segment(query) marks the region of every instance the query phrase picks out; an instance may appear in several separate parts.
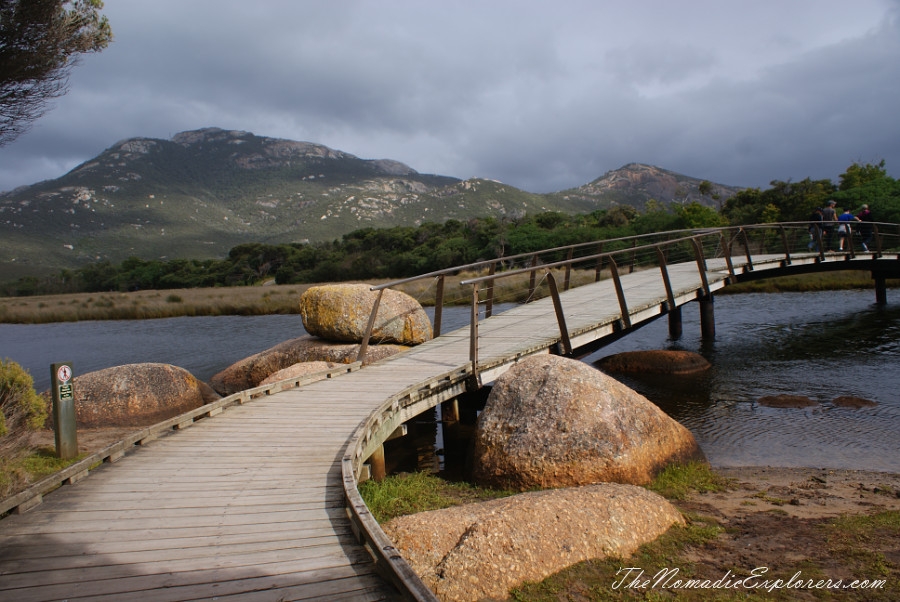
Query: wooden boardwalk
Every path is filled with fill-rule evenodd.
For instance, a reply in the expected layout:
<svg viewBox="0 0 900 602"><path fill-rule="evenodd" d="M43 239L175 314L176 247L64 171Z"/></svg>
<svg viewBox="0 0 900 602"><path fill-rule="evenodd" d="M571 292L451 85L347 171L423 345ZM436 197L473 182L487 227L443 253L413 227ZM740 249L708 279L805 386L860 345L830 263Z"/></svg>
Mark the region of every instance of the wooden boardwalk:
<svg viewBox="0 0 900 602"><path fill-rule="evenodd" d="M363 369L257 399L140 447L114 464L103 464L88 477L45 496L44 502L26 513L11 515L0 521L0 600L21 601L69 600L156 601L214 600L384 600L401 598L400 592L377 572L372 557L353 533L345 504L340 464L351 434L386 399L401 389L458 377L469 363L469 328L465 328ZM483 320L479 327L479 358L486 382L523 357L555 348L561 337L550 299L544 299ZM568 327L576 347L611 334L620 315L615 289L609 280L567 291L561 297ZM666 294L657 271L650 270L622 277L633 323L659 316ZM679 305L697 298L700 281L696 265L670 266L671 279ZM710 266L710 289L722 288L726 274Z"/></svg>

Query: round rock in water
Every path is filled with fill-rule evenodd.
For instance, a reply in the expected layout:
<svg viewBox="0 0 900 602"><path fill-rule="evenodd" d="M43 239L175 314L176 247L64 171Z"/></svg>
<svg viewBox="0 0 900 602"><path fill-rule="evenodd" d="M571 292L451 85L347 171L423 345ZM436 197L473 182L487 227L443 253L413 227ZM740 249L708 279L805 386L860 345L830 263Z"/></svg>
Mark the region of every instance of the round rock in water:
<svg viewBox="0 0 900 602"><path fill-rule="evenodd" d="M207 385L182 368L166 364L144 363L118 366L84 374L73 379L76 420L78 427L92 428L114 426L148 426L196 408L219 398L218 394Z"/></svg>
<svg viewBox="0 0 900 602"><path fill-rule="evenodd" d="M705 459L692 433L644 397L613 378L579 361L548 355L527 357L497 379L478 422L475 440L473 472L476 482L488 486L521 490L563 487L602 482L646 484L664 467L672 463Z"/></svg>
<svg viewBox="0 0 900 602"><path fill-rule="evenodd" d="M874 401L854 396L841 396L832 400L832 404L838 407L853 409L857 409L877 407L878 403Z"/></svg>
<svg viewBox="0 0 900 602"><path fill-rule="evenodd" d="M596 362L596 366L608 372L619 373L685 374L690 374L704 371L710 368L709 362L702 356L696 353L678 350L648 350L625 352L605 357Z"/></svg>
<svg viewBox="0 0 900 602"><path fill-rule="evenodd" d="M304 327L311 334L330 341L362 343L370 317L379 293L371 290L368 284L337 284L311 287L300 297L300 312ZM394 343L402 345L416 345L432 339L433 333L429 318L419 302L403 292L386 289L383 293L374 324L370 343Z"/></svg>
<svg viewBox="0 0 900 602"><path fill-rule="evenodd" d="M799 409L818 406L819 403L806 396L799 395L779 394L772 396L763 396L757 401L761 406L777 408L782 408Z"/></svg>

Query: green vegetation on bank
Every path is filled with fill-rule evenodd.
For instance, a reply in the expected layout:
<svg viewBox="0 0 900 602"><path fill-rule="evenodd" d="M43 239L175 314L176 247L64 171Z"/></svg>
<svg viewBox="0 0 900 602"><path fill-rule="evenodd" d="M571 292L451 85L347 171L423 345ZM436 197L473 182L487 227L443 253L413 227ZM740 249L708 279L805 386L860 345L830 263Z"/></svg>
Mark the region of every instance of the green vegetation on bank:
<svg viewBox="0 0 900 602"><path fill-rule="evenodd" d="M265 281L287 284L400 278L479 261L583 242L676 229L722 225L721 217L712 209L694 203L668 211L658 207L640 214L629 206L579 215L548 212L512 220L485 218L464 221L449 220L441 224L426 223L416 227L366 228L344 235L342 239L326 243L278 244L249 243L233 247L223 260L145 260L133 257L117 265L106 262L93 263L77 270L67 270L48 278L25 277L0 289L0 294L11 296L81 292L98 292L250 285Z"/></svg>
<svg viewBox="0 0 900 602"><path fill-rule="evenodd" d="M399 516L440 509L467 503L478 502L512 495L516 492L487 489L475 486L468 483L447 481L435 475L423 472L388 476L380 482L371 480L359 484L359 491L374 518L381 524Z"/></svg>

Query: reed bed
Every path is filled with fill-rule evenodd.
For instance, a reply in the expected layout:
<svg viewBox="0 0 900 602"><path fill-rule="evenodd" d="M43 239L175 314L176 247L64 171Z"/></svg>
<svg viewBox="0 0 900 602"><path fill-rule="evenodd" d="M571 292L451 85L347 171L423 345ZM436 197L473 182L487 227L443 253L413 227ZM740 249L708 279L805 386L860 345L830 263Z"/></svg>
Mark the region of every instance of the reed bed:
<svg viewBox="0 0 900 602"><path fill-rule="evenodd" d="M24 297L0 297L0 323L30 324L90 320L129 320L192 316L294 314L299 312L299 299L303 292L315 284L296 284L140 291L130 292L81 293ZM873 287L869 273L848 271L825 274L813 274L772 279L732 286L721 291L726 293L831 290ZM517 303L549 296L547 270L538 268L534 293L529 292L530 279L527 273L495 280L494 286L494 303ZM446 276L444 287L444 305L470 305L472 298L472 288L458 283L486 274L471 272L463 272ZM396 287L416 299L424 306L434 306L437 287L437 277L410 282ZM590 270L572 270L570 286L574 288L594 281L595 271ZM559 288L563 288L564 270L560 269L553 272ZM483 282L479 289L479 300L487 299L487 287ZM888 287L900 287L900 280L888 280ZM368 285L384 284L386 280L369 280ZM605 270L602 277L609 277Z"/></svg>

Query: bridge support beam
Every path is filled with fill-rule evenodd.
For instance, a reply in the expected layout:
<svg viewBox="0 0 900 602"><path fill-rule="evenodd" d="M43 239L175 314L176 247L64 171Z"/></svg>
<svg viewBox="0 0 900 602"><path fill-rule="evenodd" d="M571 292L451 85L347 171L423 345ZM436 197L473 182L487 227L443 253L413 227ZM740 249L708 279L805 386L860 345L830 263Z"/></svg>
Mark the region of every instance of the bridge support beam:
<svg viewBox="0 0 900 602"><path fill-rule="evenodd" d="M875 281L876 305L887 305L886 280L886 276L879 274L875 274L873 277Z"/></svg>
<svg viewBox="0 0 900 602"><path fill-rule="evenodd" d="M681 338L683 331L682 314L681 307L676 307L669 310L668 315L668 319L669 335L671 339L676 340Z"/></svg>
<svg viewBox="0 0 900 602"><path fill-rule="evenodd" d="M443 423L456 423L460 421L459 403L457 398L441 403L441 419Z"/></svg>
<svg viewBox="0 0 900 602"><path fill-rule="evenodd" d="M368 462L371 468L371 477L377 482L382 481L386 475L384 447L383 445L379 445L377 449L373 453L368 460Z"/></svg>
<svg viewBox="0 0 900 602"><path fill-rule="evenodd" d="M702 296L699 300L700 310L701 336L703 340L714 340L715 334L714 298L712 294Z"/></svg>

